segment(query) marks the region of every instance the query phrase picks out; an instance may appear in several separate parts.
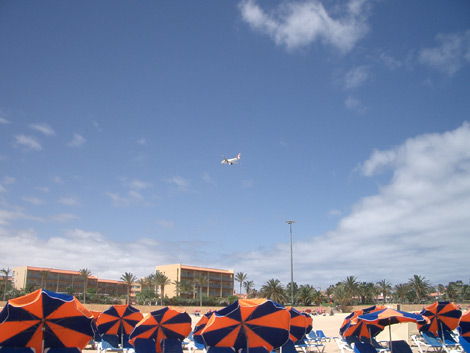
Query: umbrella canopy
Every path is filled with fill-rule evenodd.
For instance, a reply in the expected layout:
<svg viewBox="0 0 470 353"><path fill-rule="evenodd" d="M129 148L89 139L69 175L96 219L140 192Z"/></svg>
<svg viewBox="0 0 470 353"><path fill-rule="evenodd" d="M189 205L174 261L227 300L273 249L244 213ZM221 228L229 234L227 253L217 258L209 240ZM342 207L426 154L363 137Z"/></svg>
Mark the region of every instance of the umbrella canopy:
<svg viewBox="0 0 470 353"><path fill-rule="evenodd" d="M264 346L269 352L275 347L281 347L289 338L290 314L283 306L268 299L247 299L237 301L223 309L216 312L211 317L202 332L202 336L207 346L226 347L233 347L237 351L241 348Z"/></svg>
<svg viewBox="0 0 470 353"><path fill-rule="evenodd" d="M307 319L307 327L305 333L306 334L310 333L312 331L313 327L313 320L311 316L306 312L303 312L302 315L304 315Z"/></svg>
<svg viewBox="0 0 470 353"><path fill-rule="evenodd" d="M388 308L381 310L377 311L367 314L359 315L358 319L365 321L372 324L383 326L391 325L396 323L413 322L419 324L427 323L429 321L421 315L393 309Z"/></svg>
<svg viewBox="0 0 470 353"><path fill-rule="evenodd" d="M204 341L201 335L202 331L205 327L206 326L209 319L213 314L213 312L206 312L200 319L196 324L193 330L193 338L197 343L204 344Z"/></svg>
<svg viewBox="0 0 470 353"><path fill-rule="evenodd" d="M419 326L419 331L430 331L436 334L440 331L447 330L451 331L457 328L459 324L459 320L462 315L462 313L458 306L451 302L435 302L421 311L420 314L428 318L430 322Z"/></svg>
<svg viewBox="0 0 470 353"><path fill-rule="evenodd" d="M342 337L346 339L346 337L355 336L359 338L370 338L374 336L383 329L378 326L376 331L371 325L371 331L368 330L363 321L357 322L356 318L360 315L368 314L369 313L382 310L386 308L385 306L378 305L354 311L349 315L345 318L340 328L339 332Z"/></svg>
<svg viewBox="0 0 470 353"><path fill-rule="evenodd" d="M91 314L75 297L56 293L40 289L27 295L14 299L9 300L0 314L0 346L9 347L33 347L37 353L42 352L47 348L78 347L81 351L88 343L94 335L92 325L93 319Z"/></svg>
<svg viewBox="0 0 470 353"><path fill-rule="evenodd" d="M308 327L308 320L306 316L302 315L303 314L293 307L285 307L289 312L291 319L290 323L290 327L289 338L294 342L300 340L304 337L307 332L306 331Z"/></svg>
<svg viewBox="0 0 470 353"><path fill-rule="evenodd" d="M191 331L191 317L185 312L176 310L170 307L166 307L152 312L137 324L131 333L129 339L130 344L134 344L136 339L141 338L147 339L151 338L155 340L157 353L162 351L160 343L161 340L170 338L177 339L181 341L188 336Z"/></svg>
<svg viewBox="0 0 470 353"><path fill-rule="evenodd" d="M460 335L466 337L470 337L470 310L469 310L463 314L460 319L459 324L459 329Z"/></svg>
<svg viewBox="0 0 470 353"><path fill-rule="evenodd" d="M97 328L100 334L118 335L121 339L125 335L129 335L138 322L143 319L143 314L137 309L130 305L113 305L101 313L98 317L96 321Z"/></svg>
<svg viewBox="0 0 470 353"><path fill-rule="evenodd" d="M389 326L390 344L390 348L393 352L392 344L391 331L390 325L399 323L412 322L419 324L423 324L428 322L429 320L421 315L393 309L388 308L381 310L377 311L366 314L360 315L354 320L361 320L365 322L369 325L384 326Z"/></svg>

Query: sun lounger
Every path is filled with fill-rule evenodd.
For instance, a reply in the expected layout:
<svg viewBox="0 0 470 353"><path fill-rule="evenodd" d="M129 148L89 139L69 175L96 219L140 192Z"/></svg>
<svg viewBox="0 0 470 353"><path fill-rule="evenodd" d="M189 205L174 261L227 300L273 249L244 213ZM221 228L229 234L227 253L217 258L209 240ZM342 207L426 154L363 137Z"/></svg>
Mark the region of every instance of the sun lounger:
<svg viewBox="0 0 470 353"><path fill-rule="evenodd" d="M315 333L319 340L324 341L330 342L333 338L334 339L338 337L332 337L326 336L323 330L316 330Z"/></svg>
<svg viewBox="0 0 470 353"><path fill-rule="evenodd" d="M425 342L429 347L427 348L426 352L430 350L431 349L436 352L441 352L445 351L444 346L432 332L428 331L422 331L421 334Z"/></svg>
<svg viewBox="0 0 470 353"><path fill-rule="evenodd" d="M446 351L455 350L460 351L463 349L462 348L457 340L453 337L452 332L448 331L449 330L446 330L438 332L439 336L444 344L445 349Z"/></svg>
<svg viewBox="0 0 470 353"><path fill-rule="evenodd" d="M123 340L124 344L124 348L120 344L120 337L117 335L113 335L105 334L101 336L101 341L98 345L98 353L109 352L107 351L114 352L121 352L125 353L134 351L134 347L129 344L128 340Z"/></svg>
<svg viewBox="0 0 470 353"><path fill-rule="evenodd" d="M189 353L194 353L194 351L199 350L204 351L202 352L206 353L206 347L205 345L194 340L193 340L189 342L187 346L188 348Z"/></svg>
<svg viewBox="0 0 470 353"><path fill-rule="evenodd" d="M459 342L461 346L466 353L470 353L470 337L459 336Z"/></svg>
<svg viewBox="0 0 470 353"><path fill-rule="evenodd" d="M339 338L336 338L335 341L337 345L341 352L342 353L350 353L354 352L354 351L350 345L345 341Z"/></svg>
<svg viewBox="0 0 470 353"><path fill-rule="evenodd" d="M371 344L367 342L362 342L360 341L353 344L353 348L355 353L376 353L376 351L375 347Z"/></svg>
<svg viewBox="0 0 470 353"><path fill-rule="evenodd" d="M156 343L154 339L147 338L145 339L141 338L137 338L134 342L134 346L135 350L136 353L157 353L156 350Z"/></svg>

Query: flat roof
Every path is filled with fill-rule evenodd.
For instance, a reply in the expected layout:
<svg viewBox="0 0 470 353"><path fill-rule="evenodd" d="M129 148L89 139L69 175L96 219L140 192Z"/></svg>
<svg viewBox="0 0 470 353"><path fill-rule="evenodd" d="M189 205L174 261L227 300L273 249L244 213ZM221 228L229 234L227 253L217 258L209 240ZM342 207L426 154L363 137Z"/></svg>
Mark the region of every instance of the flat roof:
<svg viewBox="0 0 470 353"><path fill-rule="evenodd" d="M176 266L180 265L182 269L184 269L200 271L214 272L228 274L233 274L233 270L227 270L210 268L202 267L188 265L178 264L173 265ZM166 266L173 266L171 265L163 265Z"/></svg>

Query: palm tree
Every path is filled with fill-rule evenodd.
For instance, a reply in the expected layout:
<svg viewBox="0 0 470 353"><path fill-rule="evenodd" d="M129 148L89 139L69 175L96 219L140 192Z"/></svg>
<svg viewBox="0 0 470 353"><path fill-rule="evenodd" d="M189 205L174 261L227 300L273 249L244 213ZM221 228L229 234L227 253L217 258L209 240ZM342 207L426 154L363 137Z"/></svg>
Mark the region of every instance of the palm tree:
<svg viewBox="0 0 470 353"><path fill-rule="evenodd" d="M247 296L249 299L252 289L253 291L254 285L254 283L251 279L250 281L247 281L243 282L243 287L245 288Z"/></svg>
<svg viewBox="0 0 470 353"><path fill-rule="evenodd" d="M404 303L406 297L409 289L409 286L406 284L401 283L403 284L396 284L394 288L396 297L399 298L399 302L402 303Z"/></svg>
<svg viewBox="0 0 470 353"><path fill-rule="evenodd" d="M246 274L242 272L238 272L237 274L236 272L235 279L238 283L239 281L240 289L239 293L241 294L242 289L242 285L243 283L247 278L247 274Z"/></svg>
<svg viewBox="0 0 470 353"><path fill-rule="evenodd" d="M6 299L6 295L7 291L8 280L11 270L10 268L4 269L6 268L2 268L0 271L2 273L3 273L4 286L3 301L7 300Z"/></svg>
<svg viewBox="0 0 470 353"><path fill-rule="evenodd" d="M137 277L131 273L125 272L121 277L120 279L127 284L127 304L130 304L130 296L132 285L133 283L137 281Z"/></svg>
<svg viewBox="0 0 470 353"><path fill-rule="evenodd" d="M311 304L313 300L314 294L315 289L311 286L307 284L308 285L301 285L298 292L298 298L301 304L306 305L306 306Z"/></svg>
<svg viewBox="0 0 470 353"><path fill-rule="evenodd" d="M196 283L199 287L200 306L202 307L202 302L203 286L208 284L209 280L208 277L205 276L201 274L196 274L194 277L195 285Z"/></svg>
<svg viewBox="0 0 470 353"><path fill-rule="evenodd" d="M92 273L90 269L84 268L86 269L81 269L79 270L80 274L80 276L83 280L83 299L85 305L86 303L86 296L88 283L88 279L91 275Z"/></svg>
<svg viewBox="0 0 470 353"><path fill-rule="evenodd" d="M159 271L157 270L155 274L155 281L156 285L160 287L161 297L161 304L163 307L164 293L164 289L166 285L170 285L171 284L171 280L165 275Z"/></svg>
<svg viewBox="0 0 470 353"><path fill-rule="evenodd" d="M344 286L344 290L346 295L350 297L349 302L352 303L352 301L353 297L360 296L360 286L355 276L348 276L346 279L341 282Z"/></svg>
<svg viewBox="0 0 470 353"><path fill-rule="evenodd" d="M286 300L285 292L283 287L279 280L275 279L269 279L263 286L262 284L261 290L263 294L265 297L281 304L283 304Z"/></svg>
<svg viewBox="0 0 470 353"><path fill-rule="evenodd" d="M410 278L408 283L410 288L416 293L416 299L418 304L422 302L420 301L427 296L427 294L431 287L429 281L425 279L425 277L417 275L415 275L411 278Z"/></svg>
<svg viewBox="0 0 470 353"><path fill-rule="evenodd" d="M392 287L390 282L384 279L381 281L377 282L377 286L382 293L384 300L384 305L386 302L387 294L391 291Z"/></svg>
<svg viewBox="0 0 470 353"><path fill-rule="evenodd" d="M42 270L41 272L40 270L41 282L41 287L45 289L47 289L47 280L50 275L50 271L48 270Z"/></svg>

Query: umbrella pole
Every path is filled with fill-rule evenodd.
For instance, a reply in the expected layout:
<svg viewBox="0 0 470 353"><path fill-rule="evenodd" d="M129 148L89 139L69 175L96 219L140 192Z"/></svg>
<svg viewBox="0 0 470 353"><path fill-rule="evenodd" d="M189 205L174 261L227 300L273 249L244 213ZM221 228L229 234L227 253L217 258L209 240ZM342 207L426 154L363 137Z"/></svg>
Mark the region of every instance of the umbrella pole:
<svg viewBox="0 0 470 353"><path fill-rule="evenodd" d="M389 326L389 347L391 352L393 353L392 341L391 332L391 324L387 325Z"/></svg>

